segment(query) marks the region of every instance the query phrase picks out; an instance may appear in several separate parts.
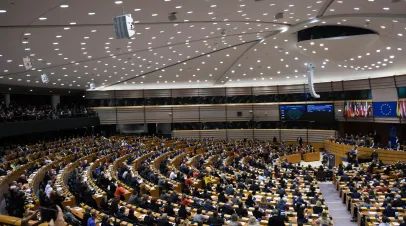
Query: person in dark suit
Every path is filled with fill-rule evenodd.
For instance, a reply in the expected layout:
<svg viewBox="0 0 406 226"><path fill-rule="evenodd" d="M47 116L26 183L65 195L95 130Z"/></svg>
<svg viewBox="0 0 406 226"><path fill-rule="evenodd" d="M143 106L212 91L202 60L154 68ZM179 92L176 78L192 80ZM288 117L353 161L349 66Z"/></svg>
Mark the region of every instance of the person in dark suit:
<svg viewBox="0 0 406 226"><path fill-rule="evenodd" d="M387 204L387 207L384 209L383 214L384 216L389 217L394 217L395 215L396 210L392 208L392 205L391 204Z"/></svg>
<svg viewBox="0 0 406 226"><path fill-rule="evenodd" d="M224 224L224 219L222 217L218 216L218 212L216 211L214 211L212 216L209 217L207 224L215 226L220 226Z"/></svg>
<svg viewBox="0 0 406 226"><path fill-rule="evenodd" d="M268 222L268 226L285 226L285 217L280 215L280 213L278 209L274 209L272 215L269 219Z"/></svg>
<svg viewBox="0 0 406 226"><path fill-rule="evenodd" d="M315 204L317 205L313 207L313 212L314 214L318 214L323 212L323 209L321 201L319 201Z"/></svg>
<svg viewBox="0 0 406 226"><path fill-rule="evenodd" d="M168 221L167 216L168 215L164 213L160 219L156 221L157 226L172 226L172 224Z"/></svg>
<svg viewBox="0 0 406 226"><path fill-rule="evenodd" d="M303 142L302 138L301 137L300 135L297 139L297 144L298 142L299 146L302 146Z"/></svg>
<svg viewBox="0 0 406 226"><path fill-rule="evenodd" d="M152 211L150 210L148 210L147 215L148 216L145 216L143 221L144 225L151 226L153 226L156 221L155 217L152 215Z"/></svg>
<svg viewBox="0 0 406 226"><path fill-rule="evenodd" d="M395 207L401 207L406 206L406 204L404 200L403 202L401 195L396 195L396 199L392 202L392 206Z"/></svg>

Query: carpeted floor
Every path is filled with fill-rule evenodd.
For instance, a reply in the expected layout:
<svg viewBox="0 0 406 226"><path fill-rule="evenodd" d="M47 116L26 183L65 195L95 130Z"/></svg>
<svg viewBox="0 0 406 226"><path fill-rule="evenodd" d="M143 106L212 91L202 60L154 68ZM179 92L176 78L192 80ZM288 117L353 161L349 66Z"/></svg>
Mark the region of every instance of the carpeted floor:
<svg viewBox="0 0 406 226"><path fill-rule="evenodd" d="M349 212L346 208L338 194L337 190L336 190L334 185L330 182L326 182L324 183L319 183L319 186L326 203L327 207L328 205L330 215L332 216L334 221L334 225L345 226L354 226L358 225L354 222L351 222L351 216Z"/></svg>

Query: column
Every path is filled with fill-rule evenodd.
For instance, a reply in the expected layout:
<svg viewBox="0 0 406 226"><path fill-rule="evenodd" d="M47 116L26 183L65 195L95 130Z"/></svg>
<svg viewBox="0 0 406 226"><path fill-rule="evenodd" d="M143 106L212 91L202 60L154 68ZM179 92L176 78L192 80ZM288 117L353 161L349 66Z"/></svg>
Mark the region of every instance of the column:
<svg viewBox="0 0 406 226"><path fill-rule="evenodd" d="M52 106L55 110L57 107L60 103L60 95L52 95L51 98L51 99Z"/></svg>
<svg viewBox="0 0 406 226"><path fill-rule="evenodd" d="M9 106L10 102L10 95L11 94L8 93L4 94L4 102L7 107Z"/></svg>

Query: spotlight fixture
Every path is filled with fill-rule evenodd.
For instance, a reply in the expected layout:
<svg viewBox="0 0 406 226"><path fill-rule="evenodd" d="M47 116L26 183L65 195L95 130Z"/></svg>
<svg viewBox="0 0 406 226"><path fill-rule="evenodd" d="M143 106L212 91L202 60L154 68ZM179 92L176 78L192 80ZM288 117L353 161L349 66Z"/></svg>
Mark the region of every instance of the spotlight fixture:
<svg viewBox="0 0 406 226"><path fill-rule="evenodd" d="M173 13L169 13L168 18L169 21L173 21L177 20L176 13L178 12L171 12Z"/></svg>

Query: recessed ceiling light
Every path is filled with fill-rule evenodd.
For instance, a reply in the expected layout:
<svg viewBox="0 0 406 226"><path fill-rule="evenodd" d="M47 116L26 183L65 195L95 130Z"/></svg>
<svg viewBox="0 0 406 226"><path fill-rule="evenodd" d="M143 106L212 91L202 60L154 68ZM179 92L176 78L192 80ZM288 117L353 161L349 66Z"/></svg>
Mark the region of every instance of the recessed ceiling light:
<svg viewBox="0 0 406 226"><path fill-rule="evenodd" d="M358 7L354 8L354 10L359 10L361 8L356 8Z"/></svg>
<svg viewBox="0 0 406 226"><path fill-rule="evenodd" d="M159 14L152 14L152 16L157 16Z"/></svg>
<svg viewBox="0 0 406 226"><path fill-rule="evenodd" d="M64 4L59 6L62 8L68 8L70 6L68 5Z"/></svg>
<svg viewBox="0 0 406 226"><path fill-rule="evenodd" d="M92 33L93 31L93 33L98 31L96 30L91 30Z"/></svg>
<svg viewBox="0 0 406 226"><path fill-rule="evenodd" d="M48 18L44 17L40 17L39 20L46 20Z"/></svg>
<svg viewBox="0 0 406 226"><path fill-rule="evenodd" d="M70 25L76 25L76 22L71 22Z"/></svg>
<svg viewBox="0 0 406 226"><path fill-rule="evenodd" d="M94 15L97 14L93 12L89 12L88 15Z"/></svg>
<svg viewBox="0 0 406 226"><path fill-rule="evenodd" d="M124 2L122 1L115 1L115 4L122 4Z"/></svg>
<svg viewBox="0 0 406 226"><path fill-rule="evenodd" d="M69 27L65 27L64 30L69 30L70 28Z"/></svg>
<svg viewBox="0 0 406 226"><path fill-rule="evenodd" d="M8 11L4 10L0 10L0 13L6 13Z"/></svg>
<svg viewBox="0 0 406 226"><path fill-rule="evenodd" d="M32 33L26 33L23 35L28 36L32 35L30 34Z"/></svg>
<svg viewBox="0 0 406 226"><path fill-rule="evenodd" d="M181 6L176 6L175 8L179 9L183 7Z"/></svg>
<svg viewBox="0 0 406 226"><path fill-rule="evenodd" d="M385 29L385 26L381 26L382 29Z"/></svg>
<svg viewBox="0 0 406 226"><path fill-rule="evenodd" d="M390 10L390 8L386 7L382 9L386 10Z"/></svg>
<svg viewBox="0 0 406 226"><path fill-rule="evenodd" d="M133 10L135 11L140 11L142 9L137 8L135 9Z"/></svg>

